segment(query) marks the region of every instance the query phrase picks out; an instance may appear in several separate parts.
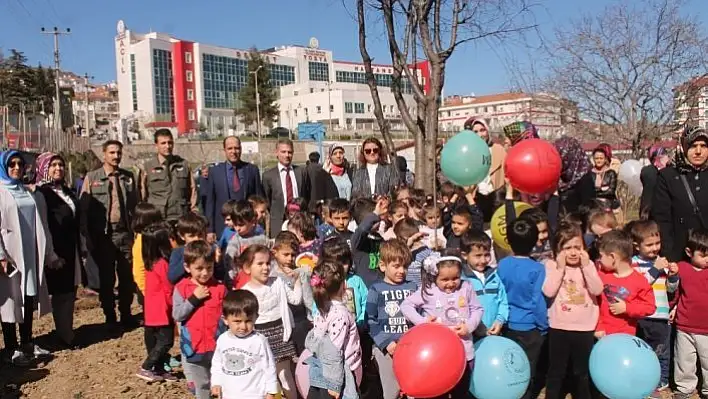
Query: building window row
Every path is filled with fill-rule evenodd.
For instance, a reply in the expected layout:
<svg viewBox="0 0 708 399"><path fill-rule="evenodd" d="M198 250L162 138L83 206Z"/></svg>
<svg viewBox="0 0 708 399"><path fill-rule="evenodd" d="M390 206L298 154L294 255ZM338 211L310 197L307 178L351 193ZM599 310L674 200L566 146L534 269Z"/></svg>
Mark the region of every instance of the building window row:
<svg viewBox="0 0 708 399"><path fill-rule="evenodd" d="M335 78L337 82L346 83L367 84L366 76L365 72L341 71L335 71ZM391 87L393 84L392 75L384 74L374 74L378 86L385 87ZM405 77L401 77L401 84L402 92L409 94L413 93L409 80Z"/></svg>
<svg viewBox="0 0 708 399"><path fill-rule="evenodd" d="M268 69L270 77L271 83L274 87L278 87L295 83L295 68L294 66L275 64L268 64Z"/></svg>
<svg viewBox="0 0 708 399"><path fill-rule="evenodd" d="M137 87L136 71L135 60L135 55L130 53L131 82L132 86L132 102L133 112L138 110Z"/></svg>
<svg viewBox="0 0 708 399"><path fill-rule="evenodd" d="M320 81L329 82L329 64L322 62L312 62L308 62L309 80L314 81Z"/></svg>
<svg viewBox="0 0 708 399"><path fill-rule="evenodd" d="M174 110L174 97L173 86L172 63L172 55L170 51L159 49L153 49L153 74L154 84L155 106L155 121L175 121Z"/></svg>

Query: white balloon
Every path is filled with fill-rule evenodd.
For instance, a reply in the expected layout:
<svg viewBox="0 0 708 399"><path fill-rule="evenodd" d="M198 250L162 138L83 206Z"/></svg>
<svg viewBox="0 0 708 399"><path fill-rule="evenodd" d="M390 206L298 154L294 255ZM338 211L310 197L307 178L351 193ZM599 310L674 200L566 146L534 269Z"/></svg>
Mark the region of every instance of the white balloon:
<svg viewBox="0 0 708 399"><path fill-rule="evenodd" d="M641 161L635 160L627 160L620 166L619 173L619 179L630 185L637 183L641 186L640 179L640 174L642 167Z"/></svg>

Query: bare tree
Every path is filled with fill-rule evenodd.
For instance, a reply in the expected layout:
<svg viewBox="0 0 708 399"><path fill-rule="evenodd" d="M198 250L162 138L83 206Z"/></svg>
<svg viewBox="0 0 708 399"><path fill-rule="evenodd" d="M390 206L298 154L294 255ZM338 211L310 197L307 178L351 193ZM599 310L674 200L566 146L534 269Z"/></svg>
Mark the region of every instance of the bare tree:
<svg viewBox="0 0 708 399"><path fill-rule="evenodd" d="M415 136L416 186L432 193L436 161L436 150L438 131L438 114L445 77L445 65L457 47L467 42L484 39L501 39L533 27L525 20L530 14L530 7L525 0L356 0L359 41L360 50L373 100L375 116L389 151L394 148L389 125L383 114L376 80L367 48L367 24L373 18L382 19L392 65L392 79L391 90L405 126ZM430 74L426 91L418 76L417 64L419 51L427 62ZM410 84L415 103L414 110L410 109L403 95L404 82Z"/></svg>
<svg viewBox="0 0 708 399"><path fill-rule="evenodd" d="M646 141L663 136L676 129L675 107L695 101L695 87L689 84L686 88L690 95L674 95L673 89L706 71L708 56L708 41L698 20L680 12L681 0L643 0L634 2L626 1L607 7L597 16L585 15L556 30L555 39L546 49L550 72L545 80L545 89L577 103L581 118L601 125L598 129L585 129L585 134L596 134L599 139L617 143L630 144L637 155Z"/></svg>

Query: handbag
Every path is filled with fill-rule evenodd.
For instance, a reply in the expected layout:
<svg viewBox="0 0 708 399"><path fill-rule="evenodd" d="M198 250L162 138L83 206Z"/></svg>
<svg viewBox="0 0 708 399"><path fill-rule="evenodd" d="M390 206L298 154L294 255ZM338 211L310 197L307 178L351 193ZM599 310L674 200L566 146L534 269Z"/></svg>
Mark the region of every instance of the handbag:
<svg viewBox="0 0 708 399"><path fill-rule="evenodd" d="M693 208L694 213L698 218L700 222L701 227L705 229L707 224L705 223L700 209L697 205L695 198L689 185L685 175L681 173L680 178L686 191L689 200Z"/></svg>

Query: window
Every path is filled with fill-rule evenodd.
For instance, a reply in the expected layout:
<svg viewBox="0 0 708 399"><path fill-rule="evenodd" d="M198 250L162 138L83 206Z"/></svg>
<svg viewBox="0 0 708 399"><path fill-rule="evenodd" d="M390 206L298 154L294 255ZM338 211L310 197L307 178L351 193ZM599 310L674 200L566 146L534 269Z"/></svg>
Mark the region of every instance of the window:
<svg viewBox="0 0 708 399"><path fill-rule="evenodd" d="M185 63L188 64L192 64L192 53L190 52L185 52Z"/></svg>
<svg viewBox="0 0 708 399"><path fill-rule="evenodd" d="M486 105L484 108L484 113L487 113L488 112L488 108Z"/></svg>
<svg viewBox="0 0 708 399"><path fill-rule="evenodd" d="M300 95L299 94L299 92L297 91L293 91L293 95L296 96Z"/></svg>
<svg viewBox="0 0 708 399"><path fill-rule="evenodd" d="M310 88L310 92L311 94L314 93L314 88Z"/></svg>
<svg viewBox="0 0 708 399"><path fill-rule="evenodd" d="M371 104L368 104L367 107L367 112L369 112L370 114L371 110Z"/></svg>
<svg viewBox="0 0 708 399"><path fill-rule="evenodd" d="M353 113L353 107L351 102L346 102L345 105L345 113Z"/></svg>
<svg viewBox="0 0 708 399"><path fill-rule="evenodd" d="M294 116L297 117L297 109L295 109L294 111L293 109Z"/></svg>
<svg viewBox="0 0 708 399"><path fill-rule="evenodd" d="M321 62L308 62L309 79L313 81L320 81L329 82L329 64Z"/></svg>
<svg viewBox="0 0 708 399"><path fill-rule="evenodd" d="M321 114L321 106L316 106L316 112L317 114Z"/></svg>
<svg viewBox="0 0 708 399"><path fill-rule="evenodd" d="M163 122L168 121L173 123L175 119L174 110L173 74L172 73L172 52L159 49L153 49L153 70L154 88L155 110L155 121Z"/></svg>
<svg viewBox="0 0 708 399"><path fill-rule="evenodd" d="M193 71L188 70L187 72L186 70L186 81L189 82L193 82Z"/></svg>
<svg viewBox="0 0 708 399"><path fill-rule="evenodd" d="M330 112L334 112L334 105L330 105L329 108Z"/></svg>
<svg viewBox="0 0 708 399"><path fill-rule="evenodd" d="M193 109L189 109L188 112L188 120L193 121L196 119L195 114L195 110Z"/></svg>
<svg viewBox="0 0 708 399"><path fill-rule="evenodd" d="M307 116L308 114L308 108L304 108L305 115Z"/></svg>
<svg viewBox="0 0 708 399"><path fill-rule="evenodd" d="M387 109L387 106L386 105L382 105L382 112L385 113Z"/></svg>
<svg viewBox="0 0 708 399"><path fill-rule="evenodd" d="M187 89L187 100L189 101L193 101L194 99L194 91L191 89Z"/></svg>
<svg viewBox="0 0 708 399"><path fill-rule="evenodd" d="M364 112L364 103L356 103L354 104L355 108L355 113L358 114L363 114Z"/></svg>
<svg viewBox="0 0 708 399"><path fill-rule="evenodd" d="M135 62L135 58L134 54L130 54L131 81L132 83L132 101L133 111L138 111L137 89L136 72Z"/></svg>
<svg viewBox="0 0 708 399"><path fill-rule="evenodd" d="M267 68L268 68L271 83L274 87L278 87L286 85L295 83L295 66L273 64L269 64Z"/></svg>
<svg viewBox="0 0 708 399"><path fill-rule="evenodd" d="M335 78L337 82L346 83L367 84L366 76L365 72L341 71L335 71ZM390 87L394 84L390 75L386 74L373 74L378 86ZM412 93L412 88L408 79L404 77L401 80L401 87L403 92L407 94Z"/></svg>

